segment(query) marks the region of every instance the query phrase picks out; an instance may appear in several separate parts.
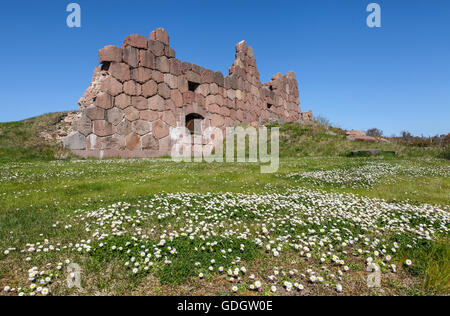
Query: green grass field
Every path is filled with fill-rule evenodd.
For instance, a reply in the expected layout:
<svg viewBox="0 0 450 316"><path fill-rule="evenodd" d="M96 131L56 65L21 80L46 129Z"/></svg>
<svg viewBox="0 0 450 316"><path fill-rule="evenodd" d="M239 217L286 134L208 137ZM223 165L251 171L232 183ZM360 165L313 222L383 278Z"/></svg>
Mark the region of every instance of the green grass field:
<svg viewBox="0 0 450 316"><path fill-rule="evenodd" d="M393 144L373 145L347 142L340 130L334 129L338 136L327 135L324 127L307 127L291 124L282 126L280 170L275 174L261 174L259 164L243 163L174 163L168 159L136 160L76 160L68 154L66 159L54 159L63 152L57 145L40 142L35 133L52 122L52 115L24 122L0 124L0 295L450 295L450 247L448 231L450 227L450 162L439 158L439 150L412 149ZM345 155L352 149L375 147L398 152L398 157L349 158ZM366 268L374 262L381 268L381 287L368 287L367 280L371 273ZM68 286L67 278L80 280L80 286ZM78 271L75 263L81 268L80 275L68 273Z"/></svg>

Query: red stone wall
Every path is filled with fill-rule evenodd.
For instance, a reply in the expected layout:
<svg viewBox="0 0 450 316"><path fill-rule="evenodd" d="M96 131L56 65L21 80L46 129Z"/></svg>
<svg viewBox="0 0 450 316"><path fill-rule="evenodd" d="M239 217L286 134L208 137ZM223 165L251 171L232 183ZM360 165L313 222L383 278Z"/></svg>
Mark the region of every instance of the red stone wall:
<svg viewBox="0 0 450 316"><path fill-rule="evenodd" d="M99 51L99 60L101 65L96 68L91 84L79 102L82 115L75 125L76 132L66 138L64 145L82 157L139 157L155 157L169 154L172 144L171 129L185 125L185 118L188 114L197 113L204 117L203 127L213 126L221 128L244 124L256 125L271 120L288 122L300 120L300 114L298 85L294 71L284 75L276 74L269 83L261 84L253 49L243 41L236 45L236 58L230 70L229 76L176 59L174 49L170 47L168 34L163 28L151 32L150 39L140 35L130 35L124 41L122 47L108 46ZM199 87L190 92L189 81Z"/></svg>

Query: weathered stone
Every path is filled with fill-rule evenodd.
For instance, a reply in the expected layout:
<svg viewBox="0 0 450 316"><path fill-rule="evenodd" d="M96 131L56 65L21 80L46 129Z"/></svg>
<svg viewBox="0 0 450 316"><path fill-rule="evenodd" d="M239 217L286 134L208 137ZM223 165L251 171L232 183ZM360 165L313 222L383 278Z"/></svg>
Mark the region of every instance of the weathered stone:
<svg viewBox="0 0 450 316"><path fill-rule="evenodd" d="M292 80L296 80L296 75L294 71L289 71L286 75L287 78Z"/></svg>
<svg viewBox="0 0 450 316"><path fill-rule="evenodd" d="M132 123L132 128L134 132L141 136L146 134L150 133L151 129L151 123L147 121L141 120L137 120Z"/></svg>
<svg viewBox="0 0 450 316"><path fill-rule="evenodd" d="M159 141L152 135L147 135L142 137L142 149L145 150L153 150L158 151L159 149Z"/></svg>
<svg viewBox="0 0 450 316"><path fill-rule="evenodd" d="M214 81L218 86L223 87L224 85L224 77L222 73L220 72L216 72L214 76Z"/></svg>
<svg viewBox="0 0 450 316"><path fill-rule="evenodd" d="M85 111L86 116L90 119L93 120L104 120L105 118L105 110L102 108L95 106L89 106Z"/></svg>
<svg viewBox="0 0 450 316"><path fill-rule="evenodd" d="M139 110L147 110L148 108L148 101L146 98L139 96L137 97L132 97L132 103L133 107L134 107Z"/></svg>
<svg viewBox="0 0 450 316"><path fill-rule="evenodd" d="M113 96L119 95L123 90L123 85L117 80L113 77L112 76L108 76L102 83L102 91L107 93Z"/></svg>
<svg viewBox="0 0 450 316"><path fill-rule="evenodd" d="M170 89L168 85L164 83L160 83L158 86L158 94L164 98L165 99L169 99L171 95L171 93Z"/></svg>
<svg viewBox="0 0 450 316"><path fill-rule="evenodd" d="M185 93L185 92L189 91L189 86L188 82L185 78L181 77L179 77L178 85L178 89L181 93Z"/></svg>
<svg viewBox="0 0 450 316"><path fill-rule="evenodd" d="M174 127L176 127L176 119L174 113L170 111L165 111L162 116L162 120L168 125Z"/></svg>
<svg viewBox="0 0 450 316"><path fill-rule="evenodd" d="M160 155L170 155L172 146L172 143L171 136L167 136L159 140L159 151Z"/></svg>
<svg viewBox="0 0 450 316"><path fill-rule="evenodd" d="M125 39L123 43L123 47L131 46L136 48L143 49L147 49L148 43L147 44L148 40L145 36L134 34L136 35L130 35Z"/></svg>
<svg viewBox="0 0 450 316"><path fill-rule="evenodd" d="M163 56L165 52L165 49L164 44L158 41L153 40L149 39L151 40L148 40L148 49L156 56Z"/></svg>
<svg viewBox="0 0 450 316"><path fill-rule="evenodd" d="M169 126L168 126L160 120L158 120L152 124L152 134L158 139L164 138L164 137L168 136L170 131Z"/></svg>
<svg viewBox="0 0 450 316"><path fill-rule="evenodd" d="M194 103L195 101L195 96L194 92L190 91L186 91L188 92L183 93L183 101L184 105L188 105Z"/></svg>
<svg viewBox="0 0 450 316"><path fill-rule="evenodd" d="M164 99L160 96L159 95L155 95L148 100L149 109L151 110L158 111L163 111L165 107L165 103Z"/></svg>
<svg viewBox="0 0 450 316"><path fill-rule="evenodd" d="M224 124L224 120L223 116L216 114L212 114L211 117L211 126L218 127L222 127Z"/></svg>
<svg viewBox="0 0 450 316"><path fill-rule="evenodd" d="M142 84L148 81L152 77L151 70L147 68L141 67L140 67L132 70L131 75L132 79Z"/></svg>
<svg viewBox="0 0 450 316"><path fill-rule="evenodd" d="M116 128L116 133L120 135L125 136L129 135L132 131L132 126L131 122L127 120L124 120L118 124Z"/></svg>
<svg viewBox="0 0 450 316"><path fill-rule="evenodd" d="M155 68L155 58L154 54L150 51L146 50L142 50L139 52L140 58L140 66L153 69Z"/></svg>
<svg viewBox="0 0 450 316"><path fill-rule="evenodd" d="M171 93L171 99L176 107L181 108L183 105L183 97L179 90L172 90Z"/></svg>
<svg viewBox="0 0 450 316"><path fill-rule="evenodd" d="M142 92L143 96L148 97L146 98L156 95L156 94L158 90L158 86L156 82L152 80L151 80L147 82L142 86Z"/></svg>
<svg viewBox="0 0 450 316"><path fill-rule="evenodd" d="M140 115L139 111L133 107L127 107L129 108L125 109L125 116L128 121L132 122L139 119Z"/></svg>
<svg viewBox="0 0 450 316"><path fill-rule="evenodd" d="M174 58L170 58L172 59L169 59L169 63L170 73L175 76L177 76L181 75L181 62L178 60Z"/></svg>
<svg viewBox="0 0 450 316"><path fill-rule="evenodd" d="M169 62L166 56L159 56L161 57L156 57L156 69L163 73L169 73L170 69L169 64Z"/></svg>
<svg viewBox="0 0 450 316"><path fill-rule="evenodd" d="M164 82L164 74L162 72L158 71L154 71L156 70L152 71L152 81L153 79L156 83L160 83Z"/></svg>
<svg viewBox="0 0 450 316"><path fill-rule="evenodd" d="M159 41L165 45L169 45L169 36L165 29L161 28L160 28L151 32L150 37L151 40Z"/></svg>
<svg viewBox="0 0 450 316"><path fill-rule="evenodd" d="M192 71L188 71L185 76L186 76L186 79L191 82L200 84L202 80L200 74L197 73Z"/></svg>
<svg viewBox="0 0 450 316"><path fill-rule="evenodd" d="M365 132L357 130L352 130L345 133L347 134L345 135L349 136L360 137L364 137L368 135Z"/></svg>
<svg viewBox="0 0 450 316"><path fill-rule="evenodd" d="M216 83L212 83L211 85L210 83L210 89L209 87L210 94L215 95L219 93L219 88L217 84Z"/></svg>
<svg viewBox="0 0 450 316"><path fill-rule="evenodd" d="M171 89L177 89L178 87L178 77L175 76L171 74L164 74L164 81L170 88Z"/></svg>
<svg viewBox="0 0 450 316"><path fill-rule="evenodd" d="M113 105L113 98L110 94L106 93L100 93L96 98L94 102L96 106L101 108L104 109L108 109L112 107Z"/></svg>
<svg viewBox="0 0 450 316"><path fill-rule="evenodd" d="M159 117L159 116L158 112L150 110L145 110L147 111L141 111L140 114L140 119L146 121L151 122L156 121Z"/></svg>
<svg viewBox="0 0 450 316"><path fill-rule="evenodd" d="M124 116L124 112L118 108L114 108L107 111L107 119L111 124L116 125L117 125L123 120Z"/></svg>
<svg viewBox="0 0 450 316"><path fill-rule="evenodd" d="M124 63L112 63L109 68L109 70L108 70L111 75L117 79L122 82L129 80L130 80L130 66Z"/></svg>
<svg viewBox="0 0 450 316"><path fill-rule="evenodd" d="M76 130L85 136L87 136L92 133L92 121L88 118L86 114L83 114L80 119L77 120L75 124L75 130Z"/></svg>
<svg viewBox="0 0 450 316"><path fill-rule="evenodd" d="M64 148L71 150L82 150L86 149L86 137L80 133L78 132L74 132L68 136L63 139L63 144Z"/></svg>
<svg viewBox="0 0 450 316"><path fill-rule="evenodd" d="M126 138L126 149L132 151L140 149L140 143L141 141L139 135L138 135L135 133L130 133Z"/></svg>
<svg viewBox="0 0 450 316"><path fill-rule="evenodd" d="M112 46L107 46L99 50L99 62L102 64L106 62L115 62L119 63L122 61L122 57L123 53L121 48L114 46L110 45Z"/></svg>
<svg viewBox="0 0 450 316"><path fill-rule="evenodd" d="M108 122L103 120L104 121L94 121L93 126L93 131L96 135L101 137L108 136L113 134L113 129L112 124Z"/></svg>
<svg viewBox="0 0 450 316"><path fill-rule="evenodd" d="M209 84L213 82L214 82L215 77L215 73L211 70L205 69L201 71L201 83L206 84L204 83Z"/></svg>
<svg viewBox="0 0 450 316"><path fill-rule="evenodd" d="M123 87L126 94L130 96L137 96L141 94L142 93L141 89L141 85L132 80L130 81L125 82Z"/></svg>
<svg viewBox="0 0 450 316"><path fill-rule="evenodd" d="M166 46L165 49L165 55L169 58L174 58L176 57L176 53L174 49L172 47L168 46Z"/></svg>
<svg viewBox="0 0 450 316"><path fill-rule="evenodd" d="M115 97L114 105L120 109L125 109L131 105L131 97L128 95L123 93Z"/></svg>
<svg viewBox="0 0 450 316"><path fill-rule="evenodd" d="M130 66L134 68L138 67L139 63L139 58L138 49L137 49L134 47L129 46L124 48L123 49L123 61Z"/></svg>

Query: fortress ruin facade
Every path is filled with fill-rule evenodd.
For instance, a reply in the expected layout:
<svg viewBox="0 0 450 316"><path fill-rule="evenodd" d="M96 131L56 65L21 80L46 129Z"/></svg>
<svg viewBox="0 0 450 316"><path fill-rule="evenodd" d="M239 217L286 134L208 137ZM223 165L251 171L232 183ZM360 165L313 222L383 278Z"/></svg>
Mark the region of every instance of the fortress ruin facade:
<svg viewBox="0 0 450 316"><path fill-rule="evenodd" d="M176 59L175 50L170 46L168 33L163 29L158 29L150 33L150 38L139 35L131 35L126 38L121 47L107 46L99 51L100 66L96 67L91 84L79 102L80 117L74 124L75 132L64 139L64 146L81 157L106 158L110 157L131 158L155 157L169 155L174 142L172 130L177 127L187 127L192 134L202 133L197 128L217 127L222 129L239 125L260 125L266 122L290 122L312 120L312 112L301 113L298 85L294 71L283 75L278 73L267 83L261 84L253 49L243 41L237 44L235 61L229 70L229 76L186 62Z"/></svg>

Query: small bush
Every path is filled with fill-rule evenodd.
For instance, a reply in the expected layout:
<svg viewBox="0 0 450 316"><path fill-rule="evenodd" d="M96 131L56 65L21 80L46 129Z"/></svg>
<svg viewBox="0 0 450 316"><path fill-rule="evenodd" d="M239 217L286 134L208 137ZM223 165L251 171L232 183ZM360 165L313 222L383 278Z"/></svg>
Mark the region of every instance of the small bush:
<svg viewBox="0 0 450 316"><path fill-rule="evenodd" d="M446 148L443 152L440 153L439 158L450 160L450 147Z"/></svg>

